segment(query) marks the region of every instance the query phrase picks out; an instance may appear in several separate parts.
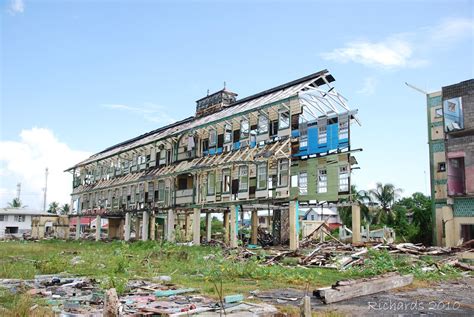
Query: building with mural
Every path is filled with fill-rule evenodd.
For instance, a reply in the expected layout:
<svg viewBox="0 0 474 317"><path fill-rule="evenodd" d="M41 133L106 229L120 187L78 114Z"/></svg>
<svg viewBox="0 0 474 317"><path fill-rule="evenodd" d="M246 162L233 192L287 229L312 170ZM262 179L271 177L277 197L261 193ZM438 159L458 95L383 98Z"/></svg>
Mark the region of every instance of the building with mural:
<svg viewBox="0 0 474 317"><path fill-rule="evenodd" d="M292 248L298 248L298 209L302 206L307 208L325 202L337 202L350 196L351 170L357 162L353 154L358 150L350 147L351 123L358 122L357 111L349 108L346 100L334 87L335 79L326 69L241 99L226 88L197 100L195 115L180 121L110 147L67 169L73 176L72 203L76 217L104 217L108 219L110 237L129 239L133 230L140 239L161 239L189 241L199 244L201 240L199 225L201 214L206 214L206 240L211 237L210 221L212 213L221 213L226 231L225 239L232 247L237 244L239 213L244 211L252 213L252 240L255 244L259 210L272 210L273 233L277 243L289 243Z"/></svg>
<svg viewBox="0 0 474 317"><path fill-rule="evenodd" d="M474 239L474 78L459 83L444 87L438 92L427 94L428 126L431 188L434 231L434 243L438 245L454 246L464 241Z"/></svg>

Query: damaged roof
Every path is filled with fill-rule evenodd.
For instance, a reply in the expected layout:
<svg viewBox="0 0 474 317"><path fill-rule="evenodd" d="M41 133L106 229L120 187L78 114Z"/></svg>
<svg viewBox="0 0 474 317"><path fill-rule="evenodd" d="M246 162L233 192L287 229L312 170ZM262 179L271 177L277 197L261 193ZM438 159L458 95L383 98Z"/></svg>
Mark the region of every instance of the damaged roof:
<svg viewBox="0 0 474 317"><path fill-rule="evenodd" d="M70 171L78 167L111 157L120 153L161 140L170 136L175 135L198 128L201 126L206 125L229 118L237 114L249 112L269 104L296 96L302 90L310 84L321 85L335 81L334 77L326 69L295 80L238 100L219 111L210 115L203 117L189 117L185 119L149 132L110 147L93 155L87 159L66 170Z"/></svg>

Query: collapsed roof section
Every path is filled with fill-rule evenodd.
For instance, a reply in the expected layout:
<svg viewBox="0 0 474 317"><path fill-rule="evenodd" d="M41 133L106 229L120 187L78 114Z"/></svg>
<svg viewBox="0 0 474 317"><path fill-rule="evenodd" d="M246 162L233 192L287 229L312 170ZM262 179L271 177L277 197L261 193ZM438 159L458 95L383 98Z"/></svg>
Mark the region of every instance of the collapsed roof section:
<svg viewBox="0 0 474 317"><path fill-rule="evenodd" d="M185 132L191 133L195 130L223 121L271 106L277 102L298 98L303 107L303 120L312 120L312 118L337 116L339 114L345 112L350 114L351 118L357 119L355 115L357 111L350 111L346 103L346 99L338 93L330 84L336 80L326 69L261 92L231 103L215 113L200 117L190 117L167 126L151 131L147 133L110 147L96 154L68 169L65 171L71 171L79 167L103 160L127 151L132 151L137 148L148 145L152 145L158 141L179 135Z"/></svg>

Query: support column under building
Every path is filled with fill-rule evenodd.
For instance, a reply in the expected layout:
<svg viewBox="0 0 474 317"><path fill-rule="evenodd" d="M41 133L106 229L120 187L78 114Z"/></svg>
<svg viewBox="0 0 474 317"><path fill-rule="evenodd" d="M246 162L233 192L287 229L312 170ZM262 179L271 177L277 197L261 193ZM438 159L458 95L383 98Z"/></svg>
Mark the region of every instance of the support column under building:
<svg viewBox="0 0 474 317"><path fill-rule="evenodd" d="M149 230L149 234L150 240L156 241L156 227L155 222L156 224L156 218L155 214L152 214L151 213L149 223L150 221Z"/></svg>
<svg viewBox="0 0 474 317"><path fill-rule="evenodd" d="M79 240L81 236L81 217L77 216L79 217L76 217L76 225L75 240Z"/></svg>
<svg viewBox="0 0 474 317"><path fill-rule="evenodd" d="M170 209L168 210L166 227L167 228L166 232L167 236L167 241L172 242L176 241L175 240L175 217L173 209Z"/></svg>
<svg viewBox="0 0 474 317"><path fill-rule="evenodd" d="M149 236L149 213L148 211L144 211L142 214L142 241L147 241Z"/></svg>
<svg viewBox="0 0 474 317"><path fill-rule="evenodd" d="M230 214L229 231L229 244L231 248L236 248L238 245L237 234L238 236L238 220L239 206L235 205L234 204L231 208Z"/></svg>
<svg viewBox="0 0 474 317"><path fill-rule="evenodd" d="M251 244L256 245L258 242L258 213L256 209L253 209L251 213Z"/></svg>
<svg viewBox="0 0 474 317"><path fill-rule="evenodd" d="M229 242L230 231L229 230L229 216L230 212L228 211L224 211L223 221L224 233L224 243L228 244Z"/></svg>
<svg viewBox="0 0 474 317"><path fill-rule="evenodd" d="M193 211L193 218L192 222L193 234L193 244L196 245L200 245L200 209L198 208L194 208Z"/></svg>
<svg viewBox="0 0 474 317"><path fill-rule="evenodd" d="M206 213L206 241L210 242L209 241L211 240L212 230L212 214L210 213Z"/></svg>
<svg viewBox="0 0 474 317"><path fill-rule="evenodd" d="M353 204L351 210L352 208L352 243L357 243L361 242L360 222L360 205L356 204Z"/></svg>
<svg viewBox="0 0 474 317"><path fill-rule="evenodd" d="M130 212L126 212L125 215L125 237L125 241L130 241L131 227L131 217Z"/></svg>
<svg viewBox="0 0 474 317"><path fill-rule="evenodd" d="M289 208L289 238L290 250L297 250L299 247L299 242L298 221L298 201L290 201Z"/></svg>
<svg viewBox="0 0 474 317"><path fill-rule="evenodd" d="M96 241L100 241L101 237L101 216L97 215L96 218L96 234L95 239Z"/></svg>

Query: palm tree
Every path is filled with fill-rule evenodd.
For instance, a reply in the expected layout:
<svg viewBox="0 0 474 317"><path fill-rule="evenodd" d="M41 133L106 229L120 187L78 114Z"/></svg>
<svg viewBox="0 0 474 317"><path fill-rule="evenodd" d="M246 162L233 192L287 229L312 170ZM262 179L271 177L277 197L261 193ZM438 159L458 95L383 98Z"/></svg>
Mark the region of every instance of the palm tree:
<svg viewBox="0 0 474 317"><path fill-rule="evenodd" d="M57 202L51 202L49 205L49 207L47 211L49 213L57 214L57 213L59 210L59 203Z"/></svg>
<svg viewBox="0 0 474 317"><path fill-rule="evenodd" d="M389 183L385 184L378 182L375 189L369 190L369 194L373 201L377 202L380 206L382 210L387 216L392 214L392 206L395 202L402 190Z"/></svg>
<svg viewBox="0 0 474 317"><path fill-rule="evenodd" d="M70 208L69 204L65 204L61 207L60 212L62 215L66 215L70 212Z"/></svg>
<svg viewBox="0 0 474 317"><path fill-rule="evenodd" d="M10 201L8 204L8 208L23 208L28 206L22 204L21 200L18 198L14 198L11 203Z"/></svg>
<svg viewBox="0 0 474 317"><path fill-rule="evenodd" d="M361 209L361 214L362 218L366 220L370 219L370 213L369 209L367 205L371 202L371 198L366 191L362 190L357 190L356 185L351 185L351 194L349 198L341 201L344 202L355 202L359 204ZM352 211L351 206L347 206L343 207L340 207L338 211L342 221L346 226L351 227Z"/></svg>

